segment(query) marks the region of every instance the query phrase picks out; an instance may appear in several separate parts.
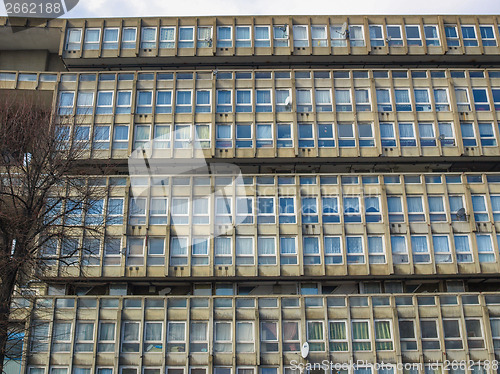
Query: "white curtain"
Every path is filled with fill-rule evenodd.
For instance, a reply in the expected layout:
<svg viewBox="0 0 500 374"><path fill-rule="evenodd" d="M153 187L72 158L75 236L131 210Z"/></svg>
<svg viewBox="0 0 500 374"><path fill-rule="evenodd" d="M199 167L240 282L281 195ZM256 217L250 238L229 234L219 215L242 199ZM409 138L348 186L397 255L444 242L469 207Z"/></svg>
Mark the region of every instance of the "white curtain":
<svg viewBox="0 0 500 374"><path fill-rule="evenodd" d="M331 104L331 94L330 90L316 90L315 95L316 93L316 103L319 104ZM348 90L347 93L349 94Z"/></svg>
<svg viewBox="0 0 500 374"><path fill-rule="evenodd" d="M350 90L340 90L336 89L335 92L335 96L336 104L349 104L351 103Z"/></svg>
<svg viewBox="0 0 500 374"><path fill-rule="evenodd" d="M444 212L444 202L442 197L440 196L429 196L428 198L429 208L430 212Z"/></svg>
<svg viewBox="0 0 500 374"><path fill-rule="evenodd" d="M173 237L171 241L171 255L178 256L186 255L187 253L187 238L183 238Z"/></svg>
<svg viewBox="0 0 500 374"><path fill-rule="evenodd" d="M162 324L160 323L150 323L146 322L145 339L147 341L161 341L162 339Z"/></svg>
<svg viewBox="0 0 500 374"><path fill-rule="evenodd" d="M258 238L258 254L261 255L273 255L276 253L275 250L275 242L274 238L267 238L262 237Z"/></svg>
<svg viewBox="0 0 500 374"><path fill-rule="evenodd" d="M365 211L369 213L380 212L379 199L376 197L365 197Z"/></svg>
<svg viewBox="0 0 500 374"><path fill-rule="evenodd" d="M330 213L338 213L338 202L337 198L331 198L325 197L322 199L323 207L323 211L324 215L326 213L332 214Z"/></svg>
<svg viewBox="0 0 500 374"><path fill-rule="evenodd" d="M160 40L163 41L172 41L172 43L175 39L175 29L173 28L161 28L160 31Z"/></svg>
<svg viewBox="0 0 500 374"><path fill-rule="evenodd" d="M303 252L305 254L318 254L319 252L319 245L318 238L316 237L304 237L303 241L304 245Z"/></svg>
<svg viewBox="0 0 500 374"><path fill-rule="evenodd" d="M307 104L311 103L311 91L309 90L298 90L296 91L297 99L297 103L300 104Z"/></svg>
<svg viewBox="0 0 500 374"><path fill-rule="evenodd" d="M280 240L280 250L281 254L294 254L296 253L295 242L295 238L289 237L281 237Z"/></svg>
<svg viewBox="0 0 500 374"><path fill-rule="evenodd" d="M412 250L415 253L428 253L428 246L427 237L425 236L411 236L411 240Z"/></svg>
<svg viewBox="0 0 500 374"><path fill-rule="evenodd" d="M448 102L447 93L445 89L435 89L434 92L435 102L438 103L446 103Z"/></svg>
<svg viewBox="0 0 500 374"><path fill-rule="evenodd" d="M420 124L419 125L419 129L420 137L423 138L434 138L434 132L433 125L429 123L428 124L424 124L422 123Z"/></svg>
<svg viewBox="0 0 500 374"><path fill-rule="evenodd" d="M125 323L124 325L124 329L123 340L126 341L138 341L139 339L139 323Z"/></svg>
<svg viewBox="0 0 500 374"><path fill-rule="evenodd" d="M194 323L194 321L191 325L190 336L191 341L206 341L207 339L208 326L206 322L198 322Z"/></svg>
<svg viewBox="0 0 500 374"><path fill-rule="evenodd" d="M418 103L428 103L430 102L429 98L429 94L427 90L423 89L415 89L414 91L415 97L415 101Z"/></svg>
<svg viewBox="0 0 500 374"><path fill-rule="evenodd" d="M185 327L184 323L178 323L170 322L168 328L168 338L167 336L168 341L184 341L185 339Z"/></svg>
<svg viewBox="0 0 500 374"><path fill-rule="evenodd" d="M231 238L229 237L217 237L219 238L215 238L215 255L231 255Z"/></svg>
<svg viewBox="0 0 500 374"><path fill-rule="evenodd" d="M418 196L409 196L408 195L407 200L408 211L412 213L419 213L423 212L422 198Z"/></svg>
<svg viewBox="0 0 500 374"><path fill-rule="evenodd" d="M257 125L257 139L272 139L272 129L271 125Z"/></svg>
<svg viewBox="0 0 500 374"><path fill-rule="evenodd" d="M408 124L400 123L399 126L400 137L403 138L415 138L413 126L412 124Z"/></svg>
<svg viewBox="0 0 500 374"><path fill-rule="evenodd" d="M355 89L355 100L357 104L369 103L369 95L368 90Z"/></svg>
<svg viewBox="0 0 500 374"><path fill-rule="evenodd" d="M216 323L215 326L215 340L219 342L231 341L231 324L229 323Z"/></svg>
<svg viewBox="0 0 500 374"><path fill-rule="evenodd" d="M400 90L396 89L395 92L396 102L399 103L410 103L409 90L403 89L405 90Z"/></svg>
<svg viewBox="0 0 500 374"><path fill-rule="evenodd" d="M340 254L341 252L341 248L340 237L324 237L324 248L325 254Z"/></svg>

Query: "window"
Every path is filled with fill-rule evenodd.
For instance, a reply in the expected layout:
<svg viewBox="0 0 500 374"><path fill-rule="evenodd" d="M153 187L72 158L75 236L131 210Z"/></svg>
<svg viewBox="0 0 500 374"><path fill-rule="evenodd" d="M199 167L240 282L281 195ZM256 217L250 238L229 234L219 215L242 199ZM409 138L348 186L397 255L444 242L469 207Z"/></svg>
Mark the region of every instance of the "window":
<svg viewBox="0 0 500 374"><path fill-rule="evenodd" d="M478 46L478 42L476 34L475 26L471 25L462 25L461 27L462 35L464 46Z"/></svg>
<svg viewBox="0 0 500 374"><path fill-rule="evenodd" d="M280 148L289 148L293 146L293 142L291 134L291 124L277 124L277 147Z"/></svg>
<svg viewBox="0 0 500 374"><path fill-rule="evenodd" d="M142 225L146 223L146 198L131 198L130 201L130 213L129 225Z"/></svg>
<svg viewBox="0 0 500 374"><path fill-rule="evenodd" d="M491 204L494 222L499 222L500 220L500 196L496 195L490 195Z"/></svg>
<svg viewBox="0 0 500 374"><path fill-rule="evenodd" d="M340 112L351 111L352 111L352 107L351 94L349 89L335 89L335 91L336 111Z"/></svg>
<svg viewBox="0 0 500 374"><path fill-rule="evenodd" d="M470 318L466 318L465 323L467 335L468 349L484 349L485 347L482 324L480 319Z"/></svg>
<svg viewBox="0 0 500 374"><path fill-rule="evenodd" d="M463 145L466 147L472 147L477 146L477 141L475 137L475 132L473 123L460 123L462 137Z"/></svg>
<svg viewBox="0 0 500 374"><path fill-rule="evenodd" d="M55 322L53 327L52 338L52 352L68 352L70 351L72 332L72 324L63 322Z"/></svg>
<svg viewBox="0 0 500 374"><path fill-rule="evenodd" d="M297 111L300 112L312 112L312 107L311 90L309 90L297 89L296 93L297 101Z"/></svg>
<svg viewBox="0 0 500 374"><path fill-rule="evenodd" d="M408 89L395 89L396 110L399 111L411 111L412 107L410 99L410 94Z"/></svg>
<svg viewBox="0 0 500 374"><path fill-rule="evenodd" d="M271 112L272 110L272 105L271 90L261 90L257 89L256 92L256 112Z"/></svg>
<svg viewBox="0 0 500 374"><path fill-rule="evenodd" d="M59 99L58 114L61 115L69 115L73 114L74 100L75 94L74 92L66 91L62 91L59 95Z"/></svg>
<svg viewBox="0 0 500 374"><path fill-rule="evenodd" d="M359 197L355 196L349 197L343 197L344 213L344 222L348 223L357 222L361 222L360 201Z"/></svg>
<svg viewBox="0 0 500 374"><path fill-rule="evenodd" d="M197 31L198 35L197 36L197 47L200 48L208 48L212 47L213 42L212 33L212 27L208 26L198 26ZM223 37L227 34L223 31L222 34ZM231 38L231 32L229 32L230 40Z"/></svg>
<svg viewBox="0 0 500 374"><path fill-rule="evenodd" d="M370 123L358 123L358 127L359 145L361 147L372 147L375 145L373 131L372 124Z"/></svg>
<svg viewBox="0 0 500 374"><path fill-rule="evenodd" d="M275 237L258 237L257 243L258 259L258 265L276 265L276 248Z"/></svg>
<svg viewBox="0 0 500 374"><path fill-rule="evenodd" d="M448 96L447 89L434 89L434 100L436 111L449 111L450 109L449 101Z"/></svg>
<svg viewBox="0 0 500 374"><path fill-rule="evenodd" d="M382 350L393 350L392 333L392 328L391 321L387 320L375 320L375 347L377 351Z"/></svg>
<svg viewBox="0 0 500 374"><path fill-rule="evenodd" d="M116 104L116 108L115 110L116 114L130 114L131 108L131 99L132 95L131 91L118 91L117 93Z"/></svg>
<svg viewBox="0 0 500 374"><path fill-rule="evenodd" d="M163 339L163 322L145 322L144 339L144 347L143 352L148 353L158 352L162 352L163 344L162 345Z"/></svg>
<svg viewBox="0 0 500 374"><path fill-rule="evenodd" d="M232 199L225 197L216 197L215 205L216 213L216 223L221 224L232 224Z"/></svg>
<svg viewBox="0 0 500 374"><path fill-rule="evenodd" d="M387 200L389 216L389 222L402 222L404 221L404 217L402 207L402 198L399 196L387 196Z"/></svg>
<svg viewBox="0 0 500 374"><path fill-rule="evenodd" d="M293 27L293 31L294 47L298 48L301 47L307 47L309 46L308 35L308 26L304 25L294 25Z"/></svg>
<svg viewBox="0 0 500 374"><path fill-rule="evenodd" d="M455 92L457 104L457 110L460 112L468 112L471 110L467 89L465 88L455 88Z"/></svg>
<svg viewBox="0 0 500 374"><path fill-rule="evenodd" d="M414 89L415 99L415 103L416 111L419 112L430 112L432 109L430 101L429 91L426 89Z"/></svg>
<svg viewBox="0 0 500 374"><path fill-rule="evenodd" d="M365 211L365 221L368 222L380 222L381 220L381 214L379 197L374 197L366 196L364 197Z"/></svg>
<svg viewBox="0 0 500 374"><path fill-rule="evenodd" d="M193 48L194 46L194 27L179 27L178 46L178 48Z"/></svg>
<svg viewBox="0 0 500 374"><path fill-rule="evenodd" d="M184 237L172 237L170 245L170 266L182 266L188 264L188 238Z"/></svg>
<svg viewBox="0 0 500 374"><path fill-rule="evenodd" d="M488 211L486 205L486 197L483 195L473 195L471 196L473 207L474 213L474 217L477 222L488 222L489 220Z"/></svg>
<svg viewBox="0 0 500 374"><path fill-rule="evenodd" d="M424 33L426 41L426 45L429 46L440 46L440 41L439 36L438 29L437 25L424 25Z"/></svg>
<svg viewBox="0 0 500 374"><path fill-rule="evenodd" d="M99 50L100 36L101 29L97 28L89 28L85 30L85 36L83 49L86 50Z"/></svg>
<svg viewBox="0 0 500 374"><path fill-rule="evenodd" d="M137 102L136 113L139 114L151 114L152 112L152 91L138 91L137 94Z"/></svg>
<svg viewBox="0 0 500 374"><path fill-rule="evenodd" d="M290 90L286 89L276 89L275 91L276 107L276 111L279 112L287 112L291 111L292 107L290 103L291 96L290 95Z"/></svg>
<svg viewBox="0 0 500 374"><path fill-rule="evenodd" d="M191 113L192 109L192 91L188 90L177 90L176 93L176 107L175 109L177 113Z"/></svg>
<svg viewBox="0 0 500 374"><path fill-rule="evenodd" d="M391 235L391 242L393 262L395 264L401 264L408 263L409 261L408 251L406 241L406 236L399 236Z"/></svg>
<svg viewBox="0 0 500 374"><path fill-rule="evenodd" d="M395 135L394 124L392 123L379 123L380 129L381 143L383 147L395 147L396 145L396 139Z"/></svg>
<svg viewBox="0 0 500 374"><path fill-rule="evenodd" d="M227 125L217 124L216 127L216 148L230 148L233 146L232 133L232 127L231 125Z"/></svg>
<svg viewBox="0 0 500 374"><path fill-rule="evenodd" d="M331 352L348 351L349 343L347 331L347 325L346 321L329 321L329 349Z"/></svg>
<svg viewBox="0 0 500 374"><path fill-rule="evenodd" d="M256 127L256 138L257 148L268 148L273 146L273 136L272 125L270 124L257 124Z"/></svg>
<svg viewBox="0 0 500 374"><path fill-rule="evenodd" d="M393 110L390 96L390 92L389 89L376 89L377 106L377 110L380 112L388 112Z"/></svg>
<svg viewBox="0 0 500 374"><path fill-rule="evenodd" d="M300 124L298 125L299 129L299 147L302 148L310 148L314 147L314 143L313 126L312 124Z"/></svg>
<svg viewBox="0 0 500 374"><path fill-rule="evenodd" d="M136 125L135 128L134 133L135 131L134 149L145 149L150 148L150 131L151 129L149 125Z"/></svg>
<svg viewBox="0 0 500 374"><path fill-rule="evenodd" d="M409 222L421 222L425 221L425 217L423 209L422 196L406 196L408 211L408 216Z"/></svg>
<svg viewBox="0 0 500 374"><path fill-rule="evenodd" d="M454 235L455 250L458 263L469 263L473 261L471 249L470 244L470 240L468 235Z"/></svg>
<svg viewBox="0 0 500 374"><path fill-rule="evenodd" d="M260 347L263 352L278 352L278 322L268 321L264 321L260 323L260 338L261 342Z"/></svg>
<svg viewBox="0 0 500 374"><path fill-rule="evenodd" d="M135 352L139 352L140 344L140 322L132 322L128 321L123 323L122 328L122 337L121 352L126 353Z"/></svg>
<svg viewBox="0 0 500 374"><path fill-rule="evenodd" d="M232 326L231 322L215 322L214 331L214 352L232 352Z"/></svg>
<svg viewBox="0 0 500 374"><path fill-rule="evenodd" d="M316 109L317 112L331 112L332 110L331 91L328 89L316 89L315 91Z"/></svg>
<svg viewBox="0 0 500 374"><path fill-rule="evenodd" d="M383 241L383 236L368 236L368 246L369 264L381 264L386 263L385 252Z"/></svg>
<svg viewBox="0 0 500 374"><path fill-rule="evenodd" d="M311 27L311 31L312 47L327 47L327 31L326 26L320 25L312 25ZM294 33L295 35L295 30Z"/></svg>
<svg viewBox="0 0 500 374"><path fill-rule="evenodd" d="M287 24L282 26L273 26L274 44L273 42L274 47L288 47L288 28Z"/></svg>
<svg viewBox="0 0 500 374"><path fill-rule="evenodd" d="M449 235L434 235L432 236L434 251L434 256L436 263L449 263L453 262L451 255L451 252L449 240Z"/></svg>
<svg viewBox="0 0 500 374"><path fill-rule="evenodd" d="M487 89L485 88L475 88L471 91L473 92L473 96L475 108L476 111L490 111L490 107L488 99Z"/></svg>
<svg viewBox="0 0 500 374"><path fill-rule="evenodd" d="M232 241L230 237L216 237L214 244L214 254L215 252L214 263L216 265L232 265L233 262L232 257Z"/></svg>
<svg viewBox="0 0 500 374"><path fill-rule="evenodd" d="M232 112L232 91L230 90L217 90L217 104L216 111L219 113L227 113Z"/></svg>
<svg viewBox="0 0 500 374"><path fill-rule="evenodd" d="M156 27L144 27L142 28L141 39L141 48L144 49L152 49L156 48L156 37L157 31Z"/></svg>
<svg viewBox="0 0 500 374"><path fill-rule="evenodd" d="M236 322L236 350L238 353L249 352L254 352L254 327L253 322Z"/></svg>
<svg viewBox="0 0 500 374"><path fill-rule="evenodd" d="M400 146L403 147L411 147L416 146L416 139L415 135L414 124L412 123L399 123L399 134Z"/></svg>
<svg viewBox="0 0 500 374"><path fill-rule="evenodd" d="M417 25L406 25L405 28L407 43L408 46L422 46L422 42L420 32L420 27Z"/></svg>
<svg viewBox="0 0 500 374"><path fill-rule="evenodd" d="M354 132L354 128L352 123L339 123L338 126L338 143L340 148L355 147L356 145L356 140Z"/></svg>
<svg viewBox="0 0 500 374"><path fill-rule="evenodd" d="M258 223L260 224L271 223L275 223L274 202L274 197L258 197Z"/></svg>
<svg viewBox="0 0 500 374"><path fill-rule="evenodd" d="M413 255L413 263L430 263L430 256L428 240L427 236L419 235L411 235L411 244Z"/></svg>
<svg viewBox="0 0 500 374"><path fill-rule="evenodd" d="M232 46L232 27L230 26L218 26L217 29L217 47L222 48L231 48Z"/></svg>
<svg viewBox="0 0 500 374"><path fill-rule="evenodd" d="M318 146L322 148L325 147L334 147L335 145L334 135L333 124L319 124L317 125L318 131Z"/></svg>
<svg viewBox="0 0 500 374"><path fill-rule="evenodd" d="M159 114L170 113L172 112L172 91L157 91L156 98L156 107L155 112ZM178 111L183 112L180 108L176 106L176 111ZM178 96L176 101L179 101L179 96ZM179 90L176 94L179 95ZM190 91L187 92L190 94ZM190 112L190 107L189 110Z"/></svg>
<svg viewBox="0 0 500 374"><path fill-rule="evenodd" d="M283 343L282 347L283 351L288 352L298 352L301 346L300 341L299 326L299 322L293 321L283 321L282 324Z"/></svg>
<svg viewBox="0 0 500 374"><path fill-rule="evenodd" d="M67 35L65 50L72 51L76 50L80 50L82 33L82 29L78 28L68 28Z"/></svg>
<svg viewBox="0 0 500 374"><path fill-rule="evenodd" d="M236 207L237 223L242 224L253 224L253 198L245 197L238 197L236 200Z"/></svg>
<svg viewBox="0 0 500 374"><path fill-rule="evenodd" d="M488 146L497 146L497 142L495 136L492 123L479 123L478 125L480 138L481 146L485 147Z"/></svg>
<svg viewBox="0 0 500 374"><path fill-rule="evenodd" d="M454 349L462 349L463 345L461 335L461 330L459 320L455 319L443 319L443 325L445 344L445 349L453 350Z"/></svg>
<svg viewBox="0 0 500 374"><path fill-rule="evenodd" d="M429 319L421 319L420 322L420 338L422 342L422 350L440 350L440 344L437 327L437 321Z"/></svg>
<svg viewBox="0 0 500 374"><path fill-rule="evenodd" d="M175 353L182 352L186 351L186 322L168 322L167 337L167 352Z"/></svg>
<svg viewBox="0 0 500 374"><path fill-rule="evenodd" d="M323 197L322 200L322 205L323 223L336 223L340 222L338 206L338 198L336 197Z"/></svg>
<svg viewBox="0 0 500 374"><path fill-rule="evenodd" d="M434 131L434 125L431 123L419 123L418 125L420 140L420 144L422 147L429 146L436 146L436 139Z"/></svg>
<svg viewBox="0 0 500 374"><path fill-rule="evenodd" d="M281 265L297 265L297 260L296 237L280 237L280 259Z"/></svg>
<svg viewBox="0 0 500 374"><path fill-rule="evenodd" d="M495 257L493 249L493 245L491 235L487 234L476 234L476 238L479 261L485 263L490 263L495 262Z"/></svg>
<svg viewBox="0 0 500 374"><path fill-rule="evenodd" d="M208 352L208 322L201 322L197 321L195 322L191 322L190 335L190 352Z"/></svg>
<svg viewBox="0 0 500 374"><path fill-rule="evenodd" d="M492 336L493 340L494 350L497 351L500 349L500 318L491 318L490 316L490 323Z"/></svg>
<svg viewBox="0 0 500 374"><path fill-rule="evenodd" d="M136 47L136 40L137 28L128 27L127 28L123 28L122 33L122 39L121 48L124 49L135 49Z"/></svg>
<svg viewBox="0 0 500 374"><path fill-rule="evenodd" d="M324 332L323 321L307 321L307 341L309 344L310 351L325 351Z"/></svg>
<svg viewBox="0 0 500 374"><path fill-rule="evenodd" d="M319 245L319 241L318 237L311 237L303 236L303 255L304 265L317 265L321 264L320 250Z"/></svg>
<svg viewBox="0 0 500 374"><path fill-rule="evenodd" d="M417 343L415 325L415 320L399 320L399 329L401 349L403 351L413 351L417 350Z"/></svg>
<svg viewBox="0 0 500 374"><path fill-rule="evenodd" d="M453 25L445 25L445 34L448 47L456 47L460 46L460 43L457 30L457 27Z"/></svg>
<svg viewBox="0 0 500 374"><path fill-rule="evenodd" d="M247 112L248 113L252 111L252 91L248 89L242 90L243 89L239 89L237 90L236 91L236 112L239 113Z"/></svg>
<svg viewBox="0 0 500 374"><path fill-rule="evenodd" d="M251 47L251 27L249 26L236 26L236 40L235 45L237 48L240 47Z"/></svg>
<svg viewBox="0 0 500 374"><path fill-rule="evenodd" d="M254 265L254 244L253 237L244 237L236 236L236 265Z"/></svg>
<svg viewBox="0 0 500 374"><path fill-rule="evenodd" d="M279 224L290 223L296 223L295 206L295 197L279 197Z"/></svg>
<svg viewBox="0 0 500 374"><path fill-rule="evenodd" d="M353 351L370 351L371 349L369 322L367 321L351 320L352 336L352 345Z"/></svg>
<svg viewBox="0 0 500 374"><path fill-rule="evenodd" d="M454 132L453 127L451 123L444 123L440 122L439 124L438 122L439 138L442 147L450 146L454 146L455 144Z"/></svg>
<svg viewBox="0 0 500 374"><path fill-rule="evenodd" d="M302 224L318 223L318 217L317 198L315 197L302 197L301 201L302 211Z"/></svg>
<svg viewBox="0 0 500 374"><path fill-rule="evenodd" d="M383 30L381 25L369 25L369 27L370 43L372 47L380 47L385 45Z"/></svg>
<svg viewBox="0 0 500 374"><path fill-rule="evenodd" d="M363 47L365 46L364 35L363 26L361 25L349 25L349 36L350 46L353 47Z"/></svg>
<svg viewBox="0 0 500 374"><path fill-rule="evenodd" d="M355 95L356 111L371 111L370 96L369 90L367 89L355 89Z"/></svg>
<svg viewBox="0 0 500 374"><path fill-rule="evenodd" d="M346 241L347 263L350 264L364 264L365 262L364 247L363 238L359 236L346 236Z"/></svg>
<svg viewBox="0 0 500 374"><path fill-rule="evenodd" d="M76 114L81 115L91 115L93 112L94 97L94 93L92 92L80 91L78 92L77 105Z"/></svg>
<svg viewBox="0 0 500 374"><path fill-rule="evenodd" d="M495 46L497 45L495 37L494 27L490 25L480 25L479 28L483 46Z"/></svg>
<svg viewBox="0 0 500 374"><path fill-rule="evenodd" d="M386 26L388 45L391 47L401 47L403 46L403 42L401 26L397 25L388 25Z"/></svg>
<svg viewBox="0 0 500 374"><path fill-rule="evenodd" d="M255 47L270 47L270 30L269 26L255 26L254 29L255 33L254 37L254 41Z"/></svg>
<svg viewBox="0 0 500 374"><path fill-rule="evenodd" d="M444 197L442 196L430 195L428 197L428 202L431 222L442 222L446 221L446 215L444 205Z"/></svg>
<svg viewBox="0 0 500 374"><path fill-rule="evenodd" d="M99 338L97 346L98 348L98 352L114 352L115 348L115 322L107 322L101 321L99 325Z"/></svg>
<svg viewBox="0 0 500 374"><path fill-rule="evenodd" d="M176 28L174 27L161 27L160 30L160 37L159 48L175 48L175 34Z"/></svg>
<svg viewBox="0 0 500 374"><path fill-rule="evenodd" d="M450 214L451 214L452 221L462 221L467 219L463 215L458 214L459 211L464 208L463 196L458 195L451 195L453 196L449 196Z"/></svg>

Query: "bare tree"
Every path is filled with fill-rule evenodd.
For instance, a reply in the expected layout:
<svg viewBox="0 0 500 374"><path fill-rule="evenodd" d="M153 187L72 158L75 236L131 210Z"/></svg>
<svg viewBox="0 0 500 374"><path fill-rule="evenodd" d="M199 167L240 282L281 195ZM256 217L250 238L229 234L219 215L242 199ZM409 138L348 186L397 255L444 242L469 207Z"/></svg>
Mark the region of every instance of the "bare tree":
<svg viewBox="0 0 500 374"><path fill-rule="evenodd" d="M66 119L63 123L50 109L35 100L20 96L12 98L0 98L0 373L3 369L4 358L11 358L9 348L18 353L19 347L12 339L21 324L9 320L11 303L16 292L42 275L48 262L82 267L81 260L90 255L93 248L85 248L84 240L73 241L70 245L63 245L65 250L57 250L56 243L63 243L71 238L102 237L104 228L103 199L106 194L102 187L96 186L88 176L99 171L89 167L90 140L79 140L75 118Z"/></svg>

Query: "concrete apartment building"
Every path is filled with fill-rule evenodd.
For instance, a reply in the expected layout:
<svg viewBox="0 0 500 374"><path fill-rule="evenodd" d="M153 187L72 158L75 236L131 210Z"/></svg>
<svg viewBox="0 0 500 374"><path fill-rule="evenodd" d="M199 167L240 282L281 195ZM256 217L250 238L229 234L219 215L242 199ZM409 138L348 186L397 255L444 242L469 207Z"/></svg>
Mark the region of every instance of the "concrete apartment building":
<svg viewBox="0 0 500 374"><path fill-rule="evenodd" d="M0 92L35 94L52 104L60 119L79 119L62 125L74 141L91 141L87 162L111 166L112 173L88 181L108 192L97 215L107 217L106 238L92 242L96 254L77 258L75 265L65 266L56 260L68 244L54 243L53 260L44 270L42 284L36 283L36 302L18 300L11 316L29 327L24 340L24 356L13 372L40 374L296 374L300 363L308 373L374 374L497 374L500 352L500 16L268 16L33 20L0 18ZM347 365L335 369L305 366L324 362ZM69 242L76 247L85 239L74 235Z"/></svg>

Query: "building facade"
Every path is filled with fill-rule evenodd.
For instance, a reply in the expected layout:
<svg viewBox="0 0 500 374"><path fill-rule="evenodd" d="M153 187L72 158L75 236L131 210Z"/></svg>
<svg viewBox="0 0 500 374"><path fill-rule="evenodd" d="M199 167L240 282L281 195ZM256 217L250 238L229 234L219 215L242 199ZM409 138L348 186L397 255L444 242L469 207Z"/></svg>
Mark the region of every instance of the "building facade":
<svg viewBox="0 0 500 374"><path fill-rule="evenodd" d="M377 374L497 374L500 355L500 16L241 16L233 17L62 20L40 21L0 18L0 94L35 94L52 106L61 123L58 129L70 142L87 142L86 163L108 166L108 175L85 178L85 183L103 191L103 199L90 214L75 213L65 218L90 225L105 218L105 236L87 239L77 231L47 247L40 283L32 285L37 298L15 299L11 320L27 326L21 361L8 363L13 373L32 374L296 374L303 369L308 373ZM63 263L58 258L83 245L95 249Z"/></svg>

